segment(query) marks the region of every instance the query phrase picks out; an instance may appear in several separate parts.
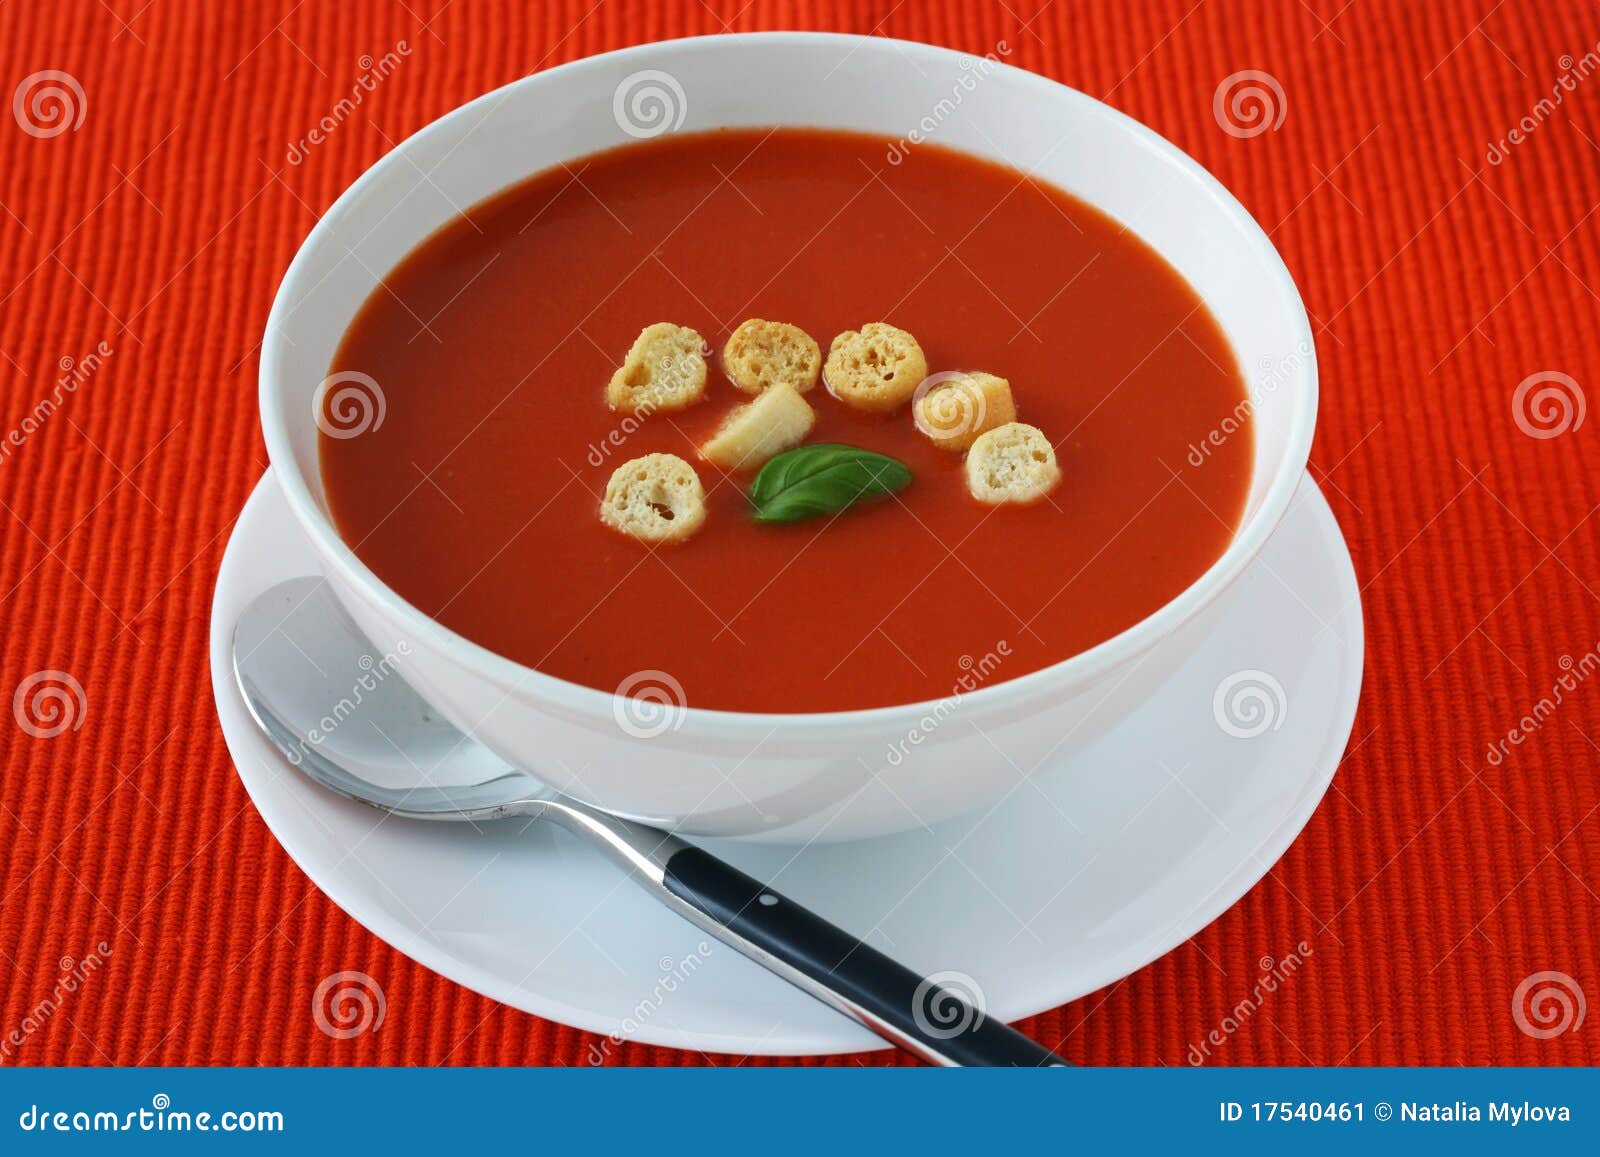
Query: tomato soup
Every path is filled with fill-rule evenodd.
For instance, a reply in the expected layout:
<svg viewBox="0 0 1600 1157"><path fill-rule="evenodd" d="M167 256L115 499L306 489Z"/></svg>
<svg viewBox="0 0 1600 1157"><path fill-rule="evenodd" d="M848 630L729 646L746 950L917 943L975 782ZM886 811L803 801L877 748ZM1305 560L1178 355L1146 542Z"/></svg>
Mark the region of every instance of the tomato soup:
<svg viewBox="0 0 1600 1157"><path fill-rule="evenodd" d="M929 145L904 152L873 136L784 128L670 136L588 157L537 175L468 210L391 270L351 325L331 368L382 391L382 419L352 432L329 410L319 448L325 489L338 530L363 561L407 601L467 638L539 671L609 692L653 682L698 708L787 713L859 709L940 698L1050 666L1110 638L1169 602L1220 557L1241 518L1253 464L1248 426L1190 456L1247 396L1231 346L1192 287L1127 228L1070 195L994 163ZM795 324L827 350L833 335L881 320L914 334L932 371L977 369L1008 378L1020 420L1040 428L1055 446L1062 480L1045 498L1026 505L985 506L967 493L961 454L937 448L917 430L907 407L885 415L851 410L819 385L805 396L817 414L808 442L842 442L899 458L913 473L907 488L828 516L775 525L755 521L746 494L752 474L722 472L695 451L733 406L749 400L722 376L719 351L736 325L752 316ZM602 525L598 507L612 472L625 461L660 451L692 462L707 491L705 523L688 542L651 547ZM604 387L642 328L661 321L695 328L711 349L706 399L683 411L629 419L606 408Z"/></svg>

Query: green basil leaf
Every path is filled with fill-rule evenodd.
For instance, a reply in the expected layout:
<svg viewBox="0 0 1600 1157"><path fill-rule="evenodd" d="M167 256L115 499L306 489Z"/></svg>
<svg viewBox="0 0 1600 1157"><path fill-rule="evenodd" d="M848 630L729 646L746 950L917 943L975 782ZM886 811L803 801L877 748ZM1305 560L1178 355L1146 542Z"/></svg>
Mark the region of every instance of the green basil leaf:
<svg viewBox="0 0 1600 1157"><path fill-rule="evenodd" d="M863 498L899 491L909 484L913 475L905 464L890 457L845 444L820 443L798 446L767 461L750 486L749 497L755 507L757 521L781 523L840 511Z"/></svg>

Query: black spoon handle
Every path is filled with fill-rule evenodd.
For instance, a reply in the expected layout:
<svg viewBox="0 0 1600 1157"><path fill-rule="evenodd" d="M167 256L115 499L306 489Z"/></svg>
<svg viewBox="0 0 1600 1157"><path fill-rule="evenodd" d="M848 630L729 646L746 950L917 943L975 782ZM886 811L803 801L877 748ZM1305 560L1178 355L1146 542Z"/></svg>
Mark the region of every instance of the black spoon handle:
<svg viewBox="0 0 1600 1157"><path fill-rule="evenodd" d="M1066 1064L1062 1059L984 1011L982 995L969 978L945 974L923 977L701 848L684 845L665 860L663 883L670 893L712 922L707 927L776 973L928 1062L948 1066L1049 1066Z"/></svg>

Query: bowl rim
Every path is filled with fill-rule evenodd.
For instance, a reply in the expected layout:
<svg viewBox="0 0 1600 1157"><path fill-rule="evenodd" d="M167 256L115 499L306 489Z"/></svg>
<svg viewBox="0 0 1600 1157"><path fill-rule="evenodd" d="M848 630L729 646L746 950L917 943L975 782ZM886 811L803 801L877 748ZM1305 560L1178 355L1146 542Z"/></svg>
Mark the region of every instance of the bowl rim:
<svg viewBox="0 0 1600 1157"><path fill-rule="evenodd" d="M908 727L953 698L970 707L1026 702L1066 685L1088 682L1143 654L1199 614L1237 578L1281 522L1305 472L1315 428L1319 389L1314 337L1301 295L1282 258L1258 222L1208 170L1153 129L1086 93L1001 61L993 69L1047 97L1077 102L1196 179L1205 193L1240 228L1245 243L1270 271L1274 290L1289 304L1295 333L1288 335L1306 355L1287 383L1295 401L1282 462L1255 513L1246 519L1214 563L1177 595L1138 622L1089 649L1039 669L956 694L888 706L821 712L779 713L682 706L678 730L818 732L853 727ZM365 601L403 624L406 633L496 683L529 691L563 709L586 716L612 715L618 695L542 672L489 649L428 616L385 583L346 544L302 477L278 399L283 374L277 340L303 291L309 290L311 255L329 243L336 225L391 167L405 162L422 141L452 131L462 120L485 116L516 91L540 88L560 76L611 67L630 58L641 62L668 49L689 46L737 52L741 47L834 44L849 51L891 51L959 61L971 55L946 47L886 37L824 32L776 31L710 35L649 42L579 59L514 80L451 110L412 133L367 169L327 209L301 243L277 290L263 333L258 398L261 424L269 460L294 516L318 552Z"/></svg>

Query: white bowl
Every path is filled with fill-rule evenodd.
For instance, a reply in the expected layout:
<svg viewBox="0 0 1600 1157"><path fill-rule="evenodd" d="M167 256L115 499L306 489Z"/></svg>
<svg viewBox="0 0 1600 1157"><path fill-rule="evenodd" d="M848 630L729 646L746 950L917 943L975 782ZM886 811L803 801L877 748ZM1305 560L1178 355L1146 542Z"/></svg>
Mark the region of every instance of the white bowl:
<svg viewBox="0 0 1600 1157"><path fill-rule="evenodd" d="M1077 91L1003 64L915 43L841 35L774 33L697 38L644 45L568 64L508 85L448 114L405 141L360 178L324 216L301 247L280 288L262 342L260 406L267 449L292 511L317 552L334 589L364 631L445 716L552 786L607 810L692 834L794 840L858 838L930 824L999 799L1043 761L1067 756L1151 695L1208 630L1209 608L1252 559L1281 519L1303 474L1314 430L1318 386L1311 332L1297 289L1267 237L1239 203L1196 163L1147 128ZM1256 440L1254 471L1243 524L1228 549L1200 579L1156 613L1099 646L1056 665L946 701L847 712L777 715L683 708L646 727L622 724L617 697L543 674L487 650L429 618L384 584L341 540L330 519L319 475L313 401L341 337L378 279L458 211L531 174L666 126L681 131L765 125L818 126L874 132L910 143L918 137L1025 168L1128 224L1191 282L1226 331L1251 389Z"/></svg>

